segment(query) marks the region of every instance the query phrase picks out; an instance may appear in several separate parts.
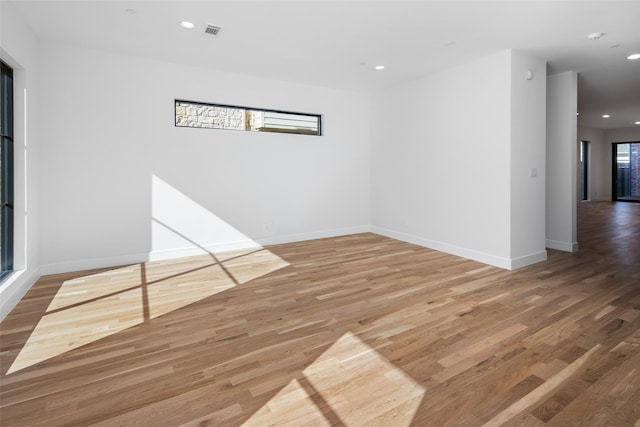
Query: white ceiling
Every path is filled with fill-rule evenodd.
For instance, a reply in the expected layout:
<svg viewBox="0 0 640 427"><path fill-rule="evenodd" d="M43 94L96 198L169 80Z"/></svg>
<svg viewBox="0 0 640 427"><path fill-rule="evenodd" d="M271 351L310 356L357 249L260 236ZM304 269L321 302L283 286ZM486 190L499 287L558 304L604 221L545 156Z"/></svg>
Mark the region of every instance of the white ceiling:
<svg viewBox="0 0 640 427"><path fill-rule="evenodd" d="M505 49L521 50L548 61L548 74L575 69L579 74L579 125L600 128L620 128L640 119L640 60L632 61L625 59L630 53L640 53L640 1L417 1L334 1L324 0L270 1L176 1L172 0L104 1L12 0L38 38L281 80L361 91L371 91L387 87ZM224 27L217 37L203 34L207 23ZM190 31L179 28L178 21L193 21L198 28ZM594 42L585 37L592 32L604 32L605 36ZM384 71L374 71L373 65L386 65ZM610 119L601 118L604 113L612 114Z"/></svg>

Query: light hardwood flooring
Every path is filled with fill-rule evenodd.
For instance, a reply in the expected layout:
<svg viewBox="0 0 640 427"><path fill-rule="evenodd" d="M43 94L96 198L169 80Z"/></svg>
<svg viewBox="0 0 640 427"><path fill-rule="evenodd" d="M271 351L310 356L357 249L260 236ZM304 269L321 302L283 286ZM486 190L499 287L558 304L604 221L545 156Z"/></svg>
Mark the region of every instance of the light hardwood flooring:
<svg viewBox="0 0 640 427"><path fill-rule="evenodd" d="M364 234L273 246L263 249L43 277L0 325L0 422L1 426L134 425L266 426L270 425L487 426L640 426L640 203L582 203L579 208L579 253L548 252L550 260L512 272L372 234Z"/></svg>

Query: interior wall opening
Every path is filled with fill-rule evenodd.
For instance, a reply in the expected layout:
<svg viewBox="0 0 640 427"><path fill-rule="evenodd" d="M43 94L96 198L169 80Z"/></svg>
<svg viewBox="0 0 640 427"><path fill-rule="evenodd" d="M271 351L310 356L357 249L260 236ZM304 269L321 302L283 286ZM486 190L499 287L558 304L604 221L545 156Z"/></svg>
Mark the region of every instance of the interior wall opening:
<svg viewBox="0 0 640 427"><path fill-rule="evenodd" d="M612 197L614 201L636 202L640 202L640 142L629 142L625 143L613 143L612 150L613 155L612 158Z"/></svg>
<svg viewBox="0 0 640 427"><path fill-rule="evenodd" d="M589 185L590 154L590 145L589 141L580 141L580 180L581 188L580 192L582 201L586 201L590 199L589 194L590 190Z"/></svg>

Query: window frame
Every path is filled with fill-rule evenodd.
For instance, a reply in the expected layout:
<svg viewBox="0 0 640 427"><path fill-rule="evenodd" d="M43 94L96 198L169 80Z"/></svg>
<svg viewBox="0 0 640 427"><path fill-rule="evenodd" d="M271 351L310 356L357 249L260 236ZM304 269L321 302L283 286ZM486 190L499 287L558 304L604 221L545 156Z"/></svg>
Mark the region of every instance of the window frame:
<svg viewBox="0 0 640 427"><path fill-rule="evenodd" d="M2 111L0 121L5 125L0 127L0 153L2 165L0 169L2 191L0 191L0 206L2 210L0 230L0 281L14 271L14 231L15 227L14 218L14 122L15 115L14 106L14 80L13 69L0 59L1 78L3 86L5 79L8 79L8 91L2 91L2 97L0 101L6 109Z"/></svg>
<svg viewBox="0 0 640 427"><path fill-rule="evenodd" d="M323 136L323 118L322 114L312 113L295 112L282 110L261 108L224 104L189 100L176 98L174 101L174 127L221 130L229 130L244 131L260 133L278 133L299 135L312 136ZM286 129L272 128L268 130L238 129L209 126L198 126L178 125L178 118L177 109L179 103L183 103L203 106L223 108L234 109L248 111L255 111L265 113L285 114L295 116L313 117L317 119L317 132L286 131Z"/></svg>

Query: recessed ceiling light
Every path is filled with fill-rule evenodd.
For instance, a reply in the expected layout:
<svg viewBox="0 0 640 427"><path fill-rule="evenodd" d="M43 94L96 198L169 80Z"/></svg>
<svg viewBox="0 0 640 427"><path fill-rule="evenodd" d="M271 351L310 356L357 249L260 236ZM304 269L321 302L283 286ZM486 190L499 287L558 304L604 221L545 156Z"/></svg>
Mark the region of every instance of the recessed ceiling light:
<svg viewBox="0 0 640 427"><path fill-rule="evenodd" d="M611 116L609 114L606 114L602 115L602 118L608 118Z"/></svg>
<svg viewBox="0 0 640 427"><path fill-rule="evenodd" d="M630 60L640 59L640 53L635 53L630 55L626 58Z"/></svg>
<svg viewBox="0 0 640 427"><path fill-rule="evenodd" d="M181 23L180 21L180 26L185 29L193 29L195 28L195 24L191 23L193 22L186 21L182 21Z"/></svg>
<svg viewBox="0 0 640 427"><path fill-rule="evenodd" d="M576 115L579 116L579 112L576 112Z"/></svg>
<svg viewBox="0 0 640 427"><path fill-rule="evenodd" d="M640 121L635 121L637 122L633 122L635 123L633 124L640 125Z"/></svg>
<svg viewBox="0 0 640 427"><path fill-rule="evenodd" d="M377 70L381 70L385 69L385 66L381 65L378 65L374 67L376 71Z"/></svg>
<svg viewBox="0 0 640 427"><path fill-rule="evenodd" d="M600 32L595 32L588 35L587 36L588 39L591 40L595 40L599 39L604 36L604 33Z"/></svg>

